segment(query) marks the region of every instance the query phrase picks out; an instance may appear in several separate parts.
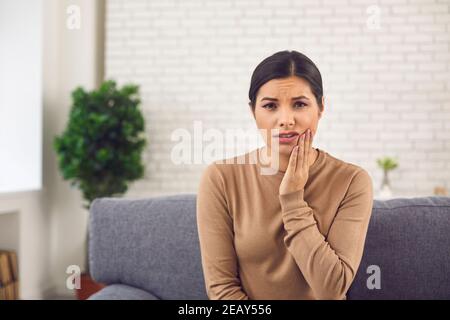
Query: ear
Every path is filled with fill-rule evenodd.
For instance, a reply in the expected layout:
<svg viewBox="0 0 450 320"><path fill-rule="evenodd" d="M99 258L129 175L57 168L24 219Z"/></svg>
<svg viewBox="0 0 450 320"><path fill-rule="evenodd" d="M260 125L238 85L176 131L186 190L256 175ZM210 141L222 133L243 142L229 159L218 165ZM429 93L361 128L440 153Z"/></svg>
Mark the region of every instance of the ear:
<svg viewBox="0 0 450 320"><path fill-rule="evenodd" d="M322 114L325 109L325 100L323 95L322 98L322 111L319 110L319 120L322 116Z"/></svg>
<svg viewBox="0 0 450 320"><path fill-rule="evenodd" d="M250 106L250 112L251 110L252 114L256 121L256 119L254 109L252 107L251 102L248 102L249 108Z"/></svg>

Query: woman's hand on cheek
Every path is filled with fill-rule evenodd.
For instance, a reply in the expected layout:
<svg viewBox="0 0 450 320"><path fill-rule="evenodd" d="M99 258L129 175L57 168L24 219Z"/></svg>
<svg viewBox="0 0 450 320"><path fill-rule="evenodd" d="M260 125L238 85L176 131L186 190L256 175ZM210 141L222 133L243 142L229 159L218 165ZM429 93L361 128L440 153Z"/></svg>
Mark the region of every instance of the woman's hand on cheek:
<svg viewBox="0 0 450 320"><path fill-rule="evenodd" d="M309 162L310 154L312 154L312 134L309 128L304 134L302 134L298 140L297 145L293 149L291 153L287 169L280 185L279 190L280 195L298 191L303 189L308 179L309 175Z"/></svg>

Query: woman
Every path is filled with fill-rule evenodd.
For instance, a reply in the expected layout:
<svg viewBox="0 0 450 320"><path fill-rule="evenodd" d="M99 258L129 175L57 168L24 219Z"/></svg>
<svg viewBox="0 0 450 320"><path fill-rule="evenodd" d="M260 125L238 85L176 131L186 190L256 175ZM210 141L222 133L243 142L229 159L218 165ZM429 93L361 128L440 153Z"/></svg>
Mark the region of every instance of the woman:
<svg viewBox="0 0 450 320"><path fill-rule="evenodd" d="M314 63L307 56L295 51L281 51L263 60L256 68L252 76L249 94L249 104L258 128L275 134L266 134L265 150L256 150L245 155L254 160L261 151L270 154L270 164L279 162L275 174L261 174L262 161L239 164L222 164L215 162L207 166L201 178L197 198L197 220L204 277L208 299L346 299L346 294L355 276L361 260L373 202L372 182L368 173L361 167L338 159L320 149L311 147L324 107L324 102L321 75ZM278 162L273 158L272 146L278 146Z"/></svg>

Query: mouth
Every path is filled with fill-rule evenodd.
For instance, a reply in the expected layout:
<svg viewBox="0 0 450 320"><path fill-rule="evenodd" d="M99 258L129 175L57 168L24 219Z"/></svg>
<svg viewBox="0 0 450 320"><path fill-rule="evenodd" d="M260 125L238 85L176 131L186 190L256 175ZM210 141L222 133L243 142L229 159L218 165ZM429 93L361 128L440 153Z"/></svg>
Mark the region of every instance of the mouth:
<svg viewBox="0 0 450 320"><path fill-rule="evenodd" d="M299 135L299 133L295 131L286 131L275 134L274 133L273 137L280 138L291 138Z"/></svg>
<svg viewBox="0 0 450 320"><path fill-rule="evenodd" d="M296 141L299 135L299 134L295 132L290 132L292 133L285 133L277 135L274 136L274 138L278 140L279 144L290 144Z"/></svg>
<svg viewBox="0 0 450 320"><path fill-rule="evenodd" d="M307 129L302 133L300 133L296 131L280 131L272 136L274 140L278 141L279 144L292 145L296 140L297 142L298 137L306 133Z"/></svg>

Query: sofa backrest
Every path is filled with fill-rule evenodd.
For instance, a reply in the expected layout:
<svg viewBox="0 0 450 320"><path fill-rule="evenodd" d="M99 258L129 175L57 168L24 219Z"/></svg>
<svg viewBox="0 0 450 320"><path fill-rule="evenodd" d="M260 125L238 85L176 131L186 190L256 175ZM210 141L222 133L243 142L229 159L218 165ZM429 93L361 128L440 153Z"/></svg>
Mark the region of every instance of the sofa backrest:
<svg viewBox="0 0 450 320"><path fill-rule="evenodd" d="M164 300L175 299L208 299L204 283L196 221L196 194L180 194L172 196L167 196L133 200L129 199L107 198L96 199L91 205L89 235L89 255L90 273L95 280L108 284L121 283L143 289Z"/></svg>
<svg viewBox="0 0 450 320"><path fill-rule="evenodd" d="M146 290L161 299L208 299L205 290L196 222L196 194L179 194L175 195L141 199L100 198L94 201L91 207L89 226L89 254L90 272L94 279L107 284L122 283ZM450 299L450 197L423 197L385 200L374 200L373 211L366 239L363 257L355 278L347 294L347 299Z"/></svg>
<svg viewBox="0 0 450 320"><path fill-rule="evenodd" d="M417 197L415 198L400 198L381 201L375 199L364 250L363 257L355 278L347 294L347 299L450 299L450 197ZM376 282L379 275L380 282ZM380 288L375 287L379 284Z"/></svg>

